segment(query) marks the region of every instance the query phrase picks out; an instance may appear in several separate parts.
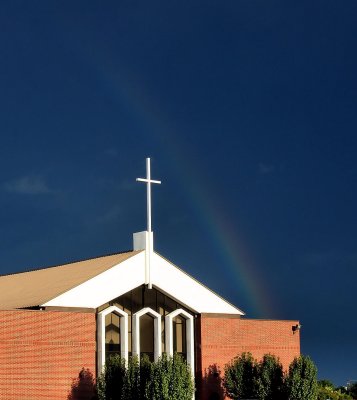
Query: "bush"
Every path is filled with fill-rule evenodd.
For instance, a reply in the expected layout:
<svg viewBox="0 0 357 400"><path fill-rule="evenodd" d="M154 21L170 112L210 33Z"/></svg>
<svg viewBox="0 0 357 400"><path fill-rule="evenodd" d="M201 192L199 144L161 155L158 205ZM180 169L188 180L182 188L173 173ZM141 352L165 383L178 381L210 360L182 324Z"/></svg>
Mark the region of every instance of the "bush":
<svg viewBox="0 0 357 400"><path fill-rule="evenodd" d="M150 396L148 399L153 400L192 400L194 389L193 381L191 373L186 363L181 356L176 354L172 357L169 357L164 354L157 363L153 363L153 379L151 387Z"/></svg>
<svg viewBox="0 0 357 400"><path fill-rule="evenodd" d="M347 391L344 387L340 387L336 388L332 382L328 380L322 380L318 381L318 392L317 399L320 400L353 400L351 396L347 393Z"/></svg>
<svg viewBox="0 0 357 400"><path fill-rule="evenodd" d="M317 400L353 400L353 398L347 394L346 393L342 393L341 391L328 386L324 387L319 386L318 391Z"/></svg>
<svg viewBox="0 0 357 400"><path fill-rule="evenodd" d="M267 354L264 355L262 360L257 366L257 376L255 380L256 393L258 400L284 400L284 395L283 391L284 387L284 377L282 364L280 363L278 358L273 355Z"/></svg>
<svg viewBox="0 0 357 400"><path fill-rule="evenodd" d="M107 361L104 368L102 374L98 377L97 382L97 392L99 400L119 400L123 397L117 397L123 395L126 384L126 371L125 360L118 355L111 355Z"/></svg>
<svg viewBox="0 0 357 400"><path fill-rule="evenodd" d="M264 355L262 360L258 363L250 353L243 353L225 366L225 372L223 384L226 396L234 400L245 399L274 400L321 400L317 397L318 393L317 380L317 371L316 367L310 358L305 356L301 356L295 359L290 365L288 374L284 376L283 369L279 359L272 355L268 354ZM343 397L337 397L336 400L348 400ZM338 395L343 395L338 391L333 391ZM330 394L334 389L329 387Z"/></svg>
<svg viewBox="0 0 357 400"><path fill-rule="evenodd" d="M141 359L140 366L137 358L130 358L127 367L124 360L118 356L110 357L106 364L103 372L99 377L97 381L98 400L192 400L194 389L193 377L187 364L177 353L173 357L169 357L164 354L157 362L150 362L146 356Z"/></svg>
<svg viewBox="0 0 357 400"><path fill-rule="evenodd" d="M153 376L153 371L154 367L152 362L149 359L147 355L144 355L141 360L140 364L139 377L139 394L135 397L131 397L134 399L149 399L151 395L150 393Z"/></svg>
<svg viewBox="0 0 357 400"><path fill-rule="evenodd" d="M357 382L354 383L348 386L348 394L354 398L355 399L357 399Z"/></svg>
<svg viewBox="0 0 357 400"><path fill-rule="evenodd" d="M286 385L287 396L289 400L317 400L317 369L310 357L301 355L300 357L294 359L294 361L290 364L289 368L289 372L288 376L286 380Z"/></svg>
<svg viewBox="0 0 357 400"><path fill-rule="evenodd" d="M256 397L256 383L258 371L256 362L253 358L251 353L243 353L239 356L234 358L230 363L225 366L224 371L225 371L223 383L225 390L227 396L232 399L252 399Z"/></svg>

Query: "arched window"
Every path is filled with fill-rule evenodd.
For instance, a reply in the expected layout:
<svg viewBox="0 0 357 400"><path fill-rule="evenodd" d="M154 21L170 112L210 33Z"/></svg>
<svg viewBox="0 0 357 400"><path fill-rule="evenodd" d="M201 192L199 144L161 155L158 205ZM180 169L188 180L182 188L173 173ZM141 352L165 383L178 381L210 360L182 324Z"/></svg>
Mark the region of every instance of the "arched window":
<svg viewBox="0 0 357 400"><path fill-rule="evenodd" d="M100 373L104 366L106 358L106 346L110 353L110 345L115 344L119 345L115 348L115 352L119 352L122 358L126 360L128 359L128 314L122 310L115 306L111 306L98 313L97 326L98 360L98 372ZM115 328L115 318L119 318L120 323L119 324L120 328L118 333ZM113 343L110 343L111 339Z"/></svg>
<svg viewBox="0 0 357 400"><path fill-rule="evenodd" d="M175 350L180 353L180 349L186 349L187 362L190 366L193 375L194 373L194 337L193 316L187 312L182 309L178 309L168 314L165 318L165 333L166 339L165 341L166 353L172 356ZM177 317L183 317L187 323L183 324L177 321ZM185 326L185 332L180 331ZM186 343L183 343L184 339Z"/></svg>
<svg viewBox="0 0 357 400"><path fill-rule="evenodd" d="M133 341L132 345L133 351L133 355L140 357L142 353L150 353L147 350L153 349L153 357L156 362L161 355L161 315L155 311L148 307L147 307L133 314L132 324L133 326ZM145 338L141 339L145 334ZM143 349L140 349L142 345Z"/></svg>
<svg viewBox="0 0 357 400"><path fill-rule="evenodd" d="M117 313L113 312L112 313L105 315L105 346L106 360L112 355L121 354L120 349L121 351L120 330L120 317Z"/></svg>
<svg viewBox="0 0 357 400"><path fill-rule="evenodd" d="M102 305L98 310L98 371L101 371L106 359L110 353L119 353L125 360L130 355L136 355L140 357L144 354L148 354L150 359L157 360L161 355L162 350L172 355L175 351L184 356L193 369L194 361L194 317L190 311L166 294L155 288L149 290L144 284ZM171 341L167 341L166 337L172 337ZM171 331L167 333L166 324ZM126 329L122 328L125 323ZM126 333L127 339L123 338Z"/></svg>

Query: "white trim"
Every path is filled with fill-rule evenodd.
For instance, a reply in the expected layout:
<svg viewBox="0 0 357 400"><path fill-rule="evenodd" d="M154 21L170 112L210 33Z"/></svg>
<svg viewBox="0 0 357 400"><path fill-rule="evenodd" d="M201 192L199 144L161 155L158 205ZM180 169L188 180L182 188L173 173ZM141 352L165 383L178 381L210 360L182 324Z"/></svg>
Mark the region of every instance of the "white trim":
<svg viewBox="0 0 357 400"><path fill-rule="evenodd" d="M144 280L145 252L143 251L121 262L107 270L86 281L41 305L42 306L72 307L89 308L97 308L127 292L143 284Z"/></svg>
<svg viewBox="0 0 357 400"><path fill-rule="evenodd" d="M186 319L186 340L187 358L187 362L190 367L192 375L194 376L194 335L193 316L184 310L182 309L178 309L168 314L165 318L165 350L168 355L173 356L173 320L176 316L181 315Z"/></svg>
<svg viewBox="0 0 357 400"><path fill-rule="evenodd" d="M225 300L196 280L182 270L171 263L158 254L154 252L151 267L151 275L153 285L163 292L174 298L177 302L190 309L198 313L210 313L244 315L243 312Z"/></svg>
<svg viewBox="0 0 357 400"><path fill-rule="evenodd" d="M111 306L98 313L97 324L97 337L98 355L97 359L98 367L98 374L102 371L105 364L106 357L105 350L105 318L107 314L113 313L117 314L120 319L120 334L121 356L127 363L128 357L128 314L122 310L115 306Z"/></svg>
<svg viewBox="0 0 357 400"><path fill-rule="evenodd" d="M146 307L132 315L132 330L133 334L132 341L132 348L133 348L132 352L133 356L137 356L140 360L140 317L146 314L151 315L154 319L154 360L157 361L161 355L162 350L161 349L161 315L155 311L148 307Z"/></svg>
<svg viewBox="0 0 357 400"><path fill-rule="evenodd" d="M145 283L145 262L146 252L144 251L137 254L58 296L40 305L42 306L96 308ZM168 261L156 253L153 253L151 263L151 281L154 286L164 293L168 295L187 308L198 313L216 313L244 315L243 312L210 290L202 284Z"/></svg>

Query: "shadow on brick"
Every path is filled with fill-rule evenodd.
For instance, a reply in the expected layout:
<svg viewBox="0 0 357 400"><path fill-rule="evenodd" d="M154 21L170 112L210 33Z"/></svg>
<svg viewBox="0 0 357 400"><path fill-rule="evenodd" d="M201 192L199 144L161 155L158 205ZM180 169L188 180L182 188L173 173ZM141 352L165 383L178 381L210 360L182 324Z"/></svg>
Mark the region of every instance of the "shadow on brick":
<svg viewBox="0 0 357 400"><path fill-rule="evenodd" d="M221 375L221 371L217 365L218 364L214 364L205 369L205 374L203 378L202 385L202 391L203 399L208 400L224 400L225 396L223 386L223 380Z"/></svg>
<svg viewBox="0 0 357 400"><path fill-rule="evenodd" d="M82 368L77 378L73 379L70 392L68 395L67 400L97 400L95 386L95 381L92 372L88 369Z"/></svg>

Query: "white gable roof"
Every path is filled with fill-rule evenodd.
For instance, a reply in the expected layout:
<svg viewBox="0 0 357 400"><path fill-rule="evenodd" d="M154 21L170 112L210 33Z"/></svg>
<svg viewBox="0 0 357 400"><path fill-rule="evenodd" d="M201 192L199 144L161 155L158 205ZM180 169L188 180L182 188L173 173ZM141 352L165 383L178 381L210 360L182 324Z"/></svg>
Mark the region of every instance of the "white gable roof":
<svg viewBox="0 0 357 400"><path fill-rule="evenodd" d="M50 300L45 302L41 306L96 308L145 283L145 251L143 251L125 260L102 272L88 280ZM158 254L154 252L151 263L151 279L154 286L190 309L198 313L218 313L243 315L243 312L222 298Z"/></svg>

